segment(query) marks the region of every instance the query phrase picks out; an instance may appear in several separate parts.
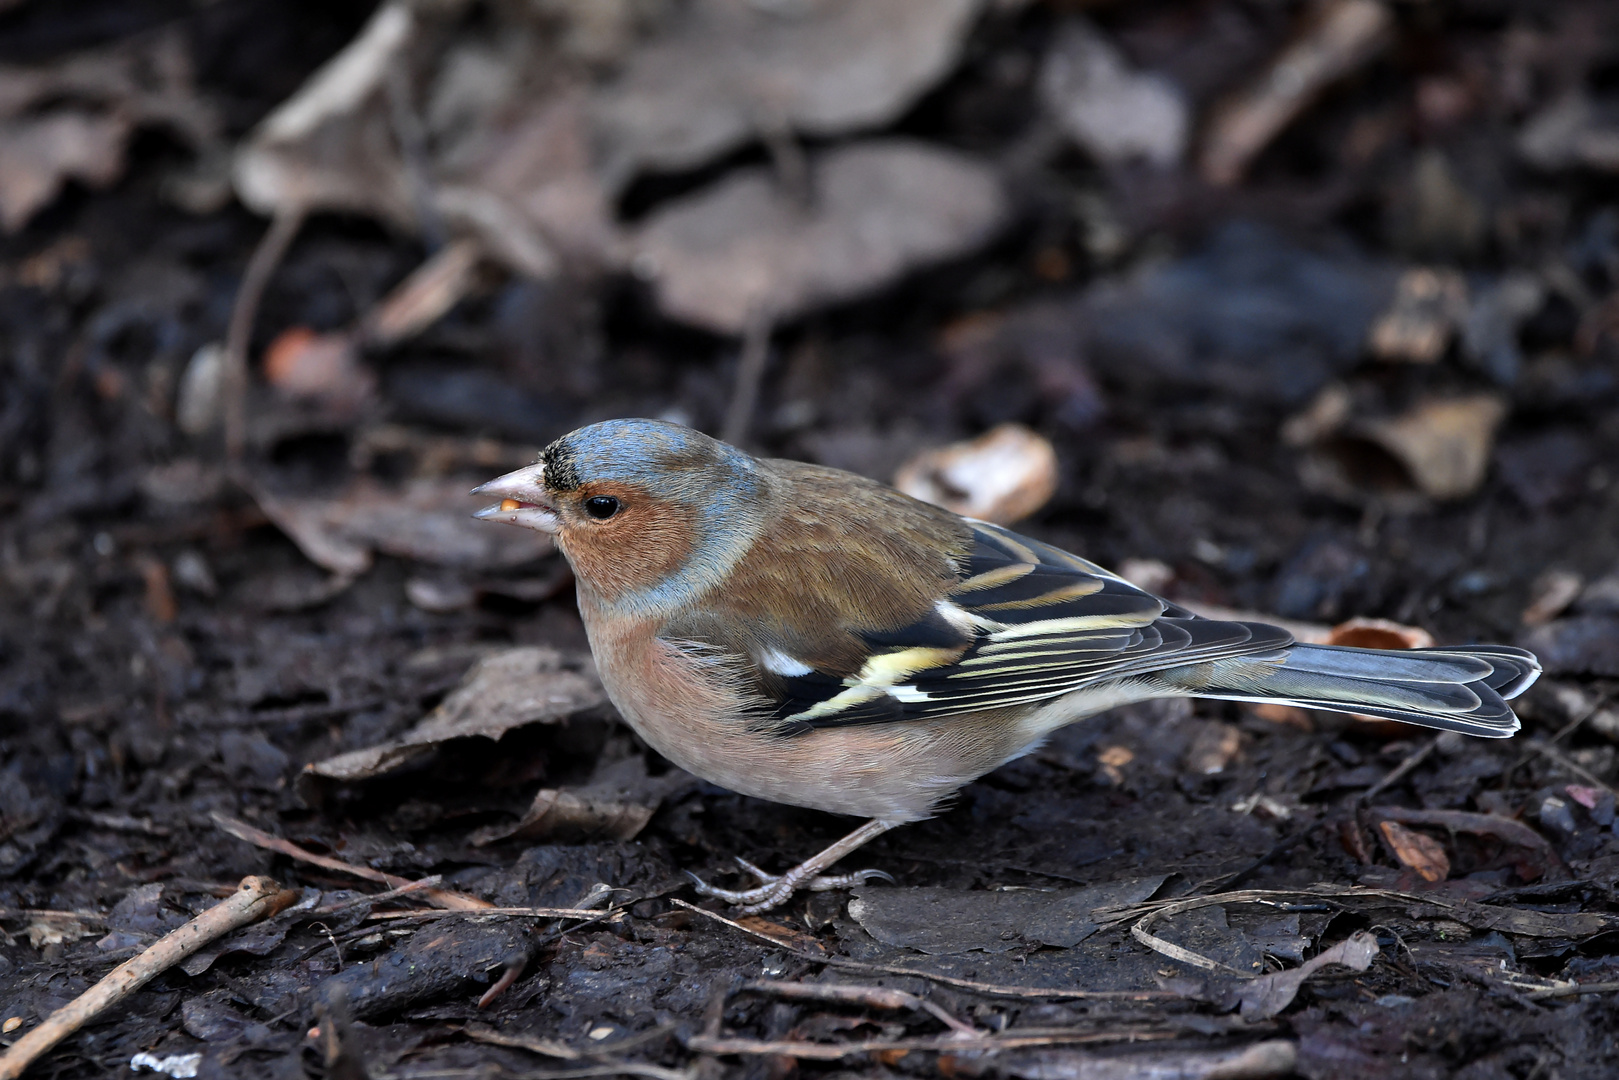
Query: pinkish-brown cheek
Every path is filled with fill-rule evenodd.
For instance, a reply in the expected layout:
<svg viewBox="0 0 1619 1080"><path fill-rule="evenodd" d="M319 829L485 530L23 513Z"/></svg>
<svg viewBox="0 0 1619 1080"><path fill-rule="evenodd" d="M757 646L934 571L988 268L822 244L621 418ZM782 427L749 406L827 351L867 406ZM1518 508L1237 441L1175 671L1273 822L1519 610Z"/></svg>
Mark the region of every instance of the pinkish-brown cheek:
<svg viewBox="0 0 1619 1080"><path fill-rule="evenodd" d="M578 576L610 603L626 592L653 587L686 564L696 544L691 516L668 507L636 511L606 528L573 527L560 538Z"/></svg>

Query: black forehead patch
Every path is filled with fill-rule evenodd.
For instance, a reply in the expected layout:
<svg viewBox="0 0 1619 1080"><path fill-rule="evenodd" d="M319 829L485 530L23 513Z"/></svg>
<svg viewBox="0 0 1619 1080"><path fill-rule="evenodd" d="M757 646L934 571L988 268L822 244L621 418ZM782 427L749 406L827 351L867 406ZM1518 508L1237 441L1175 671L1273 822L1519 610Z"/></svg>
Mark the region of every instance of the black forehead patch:
<svg viewBox="0 0 1619 1080"><path fill-rule="evenodd" d="M544 467L544 483L549 490L560 492L569 492L579 489L580 483L575 453L566 443L564 439L559 439L540 452L540 460Z"/></svg>

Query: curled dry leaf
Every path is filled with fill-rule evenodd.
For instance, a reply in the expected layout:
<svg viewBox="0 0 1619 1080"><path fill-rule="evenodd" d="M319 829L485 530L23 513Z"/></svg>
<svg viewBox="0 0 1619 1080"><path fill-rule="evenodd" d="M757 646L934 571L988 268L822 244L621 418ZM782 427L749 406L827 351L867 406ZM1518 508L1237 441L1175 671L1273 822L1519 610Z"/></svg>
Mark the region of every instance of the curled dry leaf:
<svg viewBox="0 0 1619 1080"><path fill-rule="evenodd" d="M1385 649L1432 648L1436 643L1429 631L1389 620L1365 617L1355 617L1333 626L1324 644L1360 648Z"/></svg>
<svg viewBox="0 0 1619 1080"><path fill-rule="evenodd" d="M1392 305L1372 326L1369 345L1373 354L1384 360L1431 364L1440 358L1468 313L1468 295L1465 279L1456 271L1418 267L1407 271L1400 279Z"/></svg>
<svg viewBox="0 0 1619 1080"><path fill-rule="evenodd" d="M763 4L737 0L698 0L670 22L665 32L631 52L619 75L596 93L591 110L610 188L618 188L640 169L688 169L751 139L794 133L823 137L883 125L899 115L956 65L964 39L981 5L979 0L812 0L808 3Z"/></svg>
<svg viewBox="0 0 1619 1080"><path fill-rule="evenodd" d="M1425 402L1398 416L1365 424L1365 437L1382 446L1402 464L1419 491L1434 499L1456 499L1471 494L1484 481L1495 433L1508 408L1499 396L1486 394L1460 398Z"/></svg>
<svg viewBox="0 0 1619 1080"><path fill-rule="evenodd" d="M698 781L678 768L656 777L648 775L644 758L637 755L598 768L588 784L574 788L544 788L537 792L522 820L514 826L479 830L471 840L476 847L504 839L547 839L558 843L609 839L630 840L639 834L665 799Z"/></svg>
<svg viewBox="0 0 1619 1080"><path fill-rule="evenodd" d="M537 723L554 724L601 706L607 697L589 665L544 646L522 646L493 653L479 660L443 702L399 739L329 758L306 767L306 774L337 781L358 781L385 774L419 759L440 744L456 738L479 737L497 740L515 728Z"/></svg>
<svg viewBox="0 0 1619 1080"><path fill-rule="evenodd" d="M1238 181L1254 158L1328 86L1376 56L1387 42L1393 19L1389 8L1379 0L1332 0L1320 6L1300 33L1249 86L1228 100L1217 110L1205 136L1199 169L1209 182L1224 186Z"/></svg>
<svg viewBox="0 0 1619 1080"><path fill-rule="evenodd" d="M263 511L313 563L336 574L352 577L369 569L375 551L427 563L467 569L491 569L519 565L542 557L554 550L547 536L531 530L511 529L489 530L467 514L466 484L453 479L423 477L395 490L368 479L356 481L335 497L279 496L255 486L252 493Z"/></svg>
<svg viewBox="0 0 1619 1080"><path fill-rule="evenodd" d="M1402 828L1412 825L1444 829L1450 834L1467 834L1488 843L1483 851L1465 853L1469 863L1464 867L1468 872L1509 865L1522 881L1559 880L1567 877L1567 868L1549 842L1536 831L1520 821L1496 815L1454 810L1425 810L1396 807L1379 807L1374 811L1385 837L1389 836L1386 825L1393 824ZM1458 852L1458 860L1464 853Z"/></svg>
<svg viewBox="0 0 1619 1080"><path fill-rule="evenodd" d="M318 333L305 326L295 326L284 331L274 339L266 351L263 363L266 378L273 387L290 397L320 399L339 407L350 408L369 397L375 388L375 377L360 363L353 337L345 333Z"/></svg>
<svg viewBox="0 0 1619 1080"><path fill-rule="evenodd" d="M1350 937L1307 961L1298 968L1253 979L1242 986L1239 992L1242 1018L1251 1023L1275 1017L1292 1003L1305 980L1325 966L1338 965L1357 972L1365 971L1380 951L1374 935L1365 931L1358 931Z"/></svg>
<svg viewBox="0 0 1619 1080"><path fill-rule="evenodd" d="M1395 857L1402 865L1413 870L1427 882L1442 881L1449 876L1451 864L1444 847L1440 842L1424 833L1418 832L1391 820L1380 822L1379 828Z"/></svg>
<svg viewBox="0 0 1619 1080"><path fill-rule="evenodd" d="M810 160L808 207L778 185L766 169L741 170L690 197L672 202L654 214L634 238L636 268L651 278L659 307L670 316L726 334L742 334L755 310L779 320L794 317L820 305L850 299L889 284L913 268L966 253L989 238L1004 222L1008 207L996 176L987 166L961 154L907 140L889 139L847 146Z"/></svg>
<svg viewBox="0 0 1619 1080"><path fill-rule="evenodd" d="M1569 571L1553 569L1541 574L1532 585L1530 602L1521 614L1521 622L1526 626L1540 626L1561 615L1581 594L1584 583L1580 575Z"/></svg>
<svg viewBox="0 0 1619 1080"><path fill-rule="evenodd" d="M978 438L924 453L902 466L895 478L895 486L907 494L964 515L1007 525L1033 514L1051 498L1058 485L1058 462L1051 442L1023 425L1008 423L997 426Z"/></svg>
<svg viewBox="0 0 1619 1080"><path fill-rule="evenodd" d="M1075 19L1061 29L1045 59L1039 83L1044 105L1071 139L1100 162L1115 163L1139 158L1163 169L1177 165L1184 154L1189 128L1188 106L1178 85L1163 75L1131 71L1124 57L1092 24Z"/></svg>
<svg viewBox="0 0 1619 1080"><path fill-rule="evenodd" d="M201 153L215 142L220 121L214 108L196 95L184 38L178 31L163 31L77 54L37 67L0 65L0 230L14 232L54 198L70 178L96 187L110 184L122 174L127 143L137 127L163 125Z"/></svg>

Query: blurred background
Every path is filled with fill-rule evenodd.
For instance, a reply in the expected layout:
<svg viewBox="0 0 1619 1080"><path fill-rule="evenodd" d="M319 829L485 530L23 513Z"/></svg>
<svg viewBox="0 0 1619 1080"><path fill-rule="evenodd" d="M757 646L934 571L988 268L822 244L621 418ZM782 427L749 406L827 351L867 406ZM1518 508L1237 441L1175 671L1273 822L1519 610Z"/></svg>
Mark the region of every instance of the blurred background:
<svg viewBox="0 0 1619 1080"><path fill-rule="evenodd" d="M1611 784L1619 715L1604 703L1619 666L1619 6L1603 0L421 0L321 3L256 0L0 0L0 911L110 906L139 884L167 881L171 900L269 862L209 823L220 812L412 875L516 859L465 846L555 836L523 809L532 794L600 780L601 761L641 760L592 686L568 571L543 536L471 521L467 491L576 426L617 415L674 419L766 454L845 467L1083 553L1180 602L1279 617L1321 638L1350 618L1386 620L1393 643L1511 641L1537 649L1550 675L1525 710L1546 731L1584 725L1563 743L1586 783ZM674 853L757 851L660 787L655 760L622 793L636 825L603 809L584 834L648 835ZM65 1000L73 980L153 927L130 922L130 940L93 951L105 928L0 950L0 984L19 971L13 1016ZM516 648L529 679L577 678L572 743L531 727L543 709L448 694L471 667ZM1424 803L1481 808L1480 783L1567 844L1598 820L1543 810L1555 777L1537 762ZM1217 708L1249 742L1320 721ZM1355 729L1334 768L1381 761L1390 732ZM114 1034L123 1049L175 1026L155 1004ZM1100 789L1117 787L1124 759L1077 748ZM731 799L736 821L806 821ZM1614 858L1612 835L1570 855ZM427 753L436 771L384 778ZM111 1061L83 1050L73 1076ZM443 731L411 727L437 705Z"/></svg>

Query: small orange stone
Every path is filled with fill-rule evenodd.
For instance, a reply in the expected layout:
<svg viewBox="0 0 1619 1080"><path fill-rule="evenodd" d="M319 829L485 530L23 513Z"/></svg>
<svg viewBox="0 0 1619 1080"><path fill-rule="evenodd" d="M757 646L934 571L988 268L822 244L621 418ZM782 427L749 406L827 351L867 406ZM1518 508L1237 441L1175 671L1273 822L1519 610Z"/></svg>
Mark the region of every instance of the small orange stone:
<svg viewBox="0 0 1619 1080"><path fill-rule="evenodd" d="M502 500L500 507L501 511L505 512L515 510L519 508L522 504L517 500L508 498Z"/></svg>

